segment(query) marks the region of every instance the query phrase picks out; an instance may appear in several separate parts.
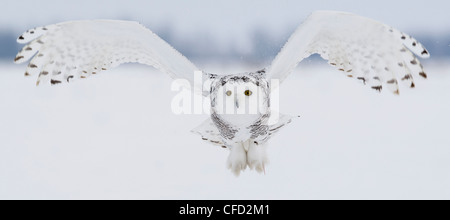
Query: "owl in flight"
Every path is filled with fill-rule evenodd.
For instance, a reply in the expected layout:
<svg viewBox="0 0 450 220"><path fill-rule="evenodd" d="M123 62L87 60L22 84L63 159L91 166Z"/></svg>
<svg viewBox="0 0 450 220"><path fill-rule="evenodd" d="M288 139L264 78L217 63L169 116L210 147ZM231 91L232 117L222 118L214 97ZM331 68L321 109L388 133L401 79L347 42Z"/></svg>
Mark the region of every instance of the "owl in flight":
<svg viewBox="0 0 450 220"><path fill-rule="evenodd" d="M124 63L133 62L150 65L176 79L184 79L194 86L194 90L210 100L210 118L192 131L201 135L202 139L231 150L226 164L231 171L237 175L248 167L263 173L268 160L266 154L267 141L282 127L290 122L292 117L280 114L274 123L269 122L274 113L271 109L270 101L272 89L284 80L302 60L313 54L318 54L330 64L349 77L360 81L378 91L386 88L395 94L399 94L398 84L402 82L411 88L415 88L414 77L427 77L417 57L428 58L430 53L416 40L410 36L380 22L349 13L333 11L315 11L294 32L268 68L252 72L226 75L206 73L202 73L201 86L194 78L194 73L201 71L185 57L151 31L137 22L110 20L71 21L32 29L19 36L17 42L27 44L15 57L15 63L22 63L32 58L25 72L25 76L38 75L37 85L45 83L60 84L91 76Z"/></svg>

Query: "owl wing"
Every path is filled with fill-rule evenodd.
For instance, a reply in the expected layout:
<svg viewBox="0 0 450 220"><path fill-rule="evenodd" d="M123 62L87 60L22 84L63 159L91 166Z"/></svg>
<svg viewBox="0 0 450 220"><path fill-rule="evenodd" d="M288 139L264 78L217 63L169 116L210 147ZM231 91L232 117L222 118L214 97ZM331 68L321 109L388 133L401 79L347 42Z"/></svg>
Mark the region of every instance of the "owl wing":
<svg viewBox="0 0 450 220"><path fill-rule="evenodd" d="M198 68L171 46L151 31L137 22L109 20L91 20L87 21L74 21L56 24L32 29L27 31L17 39L18 43L28 43L16 56L15 63L22 63L32 58L25 73L26 77L38 74L37 85L47 82L54 84L68 82L80 78L85 78L124 63L135 62L152 66L159 70L168 74L175 79L186 79L194 86L194 71L198 71Z"/></svg>
<svg viewBox="0 0 450 220"><path fill-rule="evenodd" d="M311 14L298 28L292 35L272 63L267 72L267 78L283 81L303 59L317 53L330 64L347 75L370 85L373 89L381 91L384 84L393 92L399 94L398 82L403 81L410 87L415 87L413 77L420 76L426 79L427 75L416 56L423 58L429 58L429 52L416 40L410 36L384 24L367 18L343 12L327 11L318 11Z"/></svg>
<svg viewBox="0 0 450 220"><path fill-rule="evenodd" d="M201 124L190 131L201 136L203 140L208 142L214 145L220 146L224 148L225 148L225 143L224 145L222 137L220 133L220 132L211 119L210 117Z"/></svg>

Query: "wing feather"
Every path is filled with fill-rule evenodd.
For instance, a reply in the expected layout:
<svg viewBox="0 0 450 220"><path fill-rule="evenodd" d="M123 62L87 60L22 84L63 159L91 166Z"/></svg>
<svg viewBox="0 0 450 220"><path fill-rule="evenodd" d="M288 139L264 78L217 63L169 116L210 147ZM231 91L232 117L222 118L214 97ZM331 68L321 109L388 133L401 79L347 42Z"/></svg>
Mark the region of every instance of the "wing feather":
<svg viewBox="0 0 450 220"><path fill-rule="evenodd" d="M18 43L28 43L16 56L15 63L23 63L32 58L27 68L25 75L29 76L38 74L37 85L46 82L53 84L68 82L74 79L87 77L128 62L135 62L152 66L168 74L175 79L187 79L193 86L194 80L194 71L200 70L185 57L158 36L137 22L110 20L90 20L88 21L71 21L28 30L17 39Z"/></svg>
<svg viewBox="0 0 450 220"><path fill-rule="evenodd" d="M384 85L395 94L399 94L398 82L403 81L411 87L415 86L412 76L420 76L426 79L426 74L417 57L427 58L431 55L419 42L410 36L382 23L363 17L344 12L328 11L318 11L311 14L292 35L272 63L267 73L268 78L283 81L302 60L313 54L318 54L330 64L350 77L358 79L369 85L374 89L381 91Z"/></svg>

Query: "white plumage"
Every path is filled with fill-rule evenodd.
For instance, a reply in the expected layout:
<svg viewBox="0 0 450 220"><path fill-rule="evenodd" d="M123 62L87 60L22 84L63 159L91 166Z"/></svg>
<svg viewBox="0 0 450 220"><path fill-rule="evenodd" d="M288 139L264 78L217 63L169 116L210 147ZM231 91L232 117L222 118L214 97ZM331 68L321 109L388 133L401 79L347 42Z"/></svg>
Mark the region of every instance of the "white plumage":
<svg viewBox="0 0 450 220"><path fill-rule="evenodd" d="M269 84L270 80L277 79L282 83L302 59L316 53L348 76L362 81L373 89L380 91L385 86L395 94L399 94L398 82L402 81L411 88L415 87L414 77L428 77L417 57L428 58L430 54L420 43L410 36L386 25L370 19L347 13L331 11L319 11L311 14L293 34L269 67L256 72L227 75L204 74L205 80L211 80L203 94L211 98L211 118L193 130L205 140L230 149L227 165L236 175L248 167L263 172L268 161L266 153L267 140L282 127L291 122L291 116L281 115L279 123L269 124L268 119L272 114L270 103L270 88L276 87ZM194 72L199 70L194 64L151 31L136 22L105 20L67 22L31 29L18 38L18 43L28 43L16 56L15 63L23 63L30 59L25 76L38 75L37 86L44 83L57 84L68 82L87 77L128 62L136 62L152 66L176 79L186 79L196 88L204 88L194 78ZM244 110L244 114L237 115L219 111L227 107L236 110ZM260 111L252 114L244 107L245 103L253 103Z"/></svg>
<svg viewBox="0 0 450 220"><path fill-rule="evenodd" d="M384 24L367 18L343 12L325 11L318 11L309 16L297 29L274 60L268 71L268 78L284 80L291 71L305 58L316 53L320 55L339 70L345 72L348 76L361 80L377 90L381 90L384 83L393 92L399 94L398 81L405 81L409 87L414 87L413 76L419 76L427 78L423 68L415 55L425 59L429 57L428 51L416 40L410 36Z"/></svg>
<svg viewBox="0 0 450 220"><path fill-rule="evenodd" d="M40 74L37 83L51 82L55 84L86 77L117 66L124 63L134 62L153 66L163 72L168 74L175 79L183 78L194 84L193 72L199 70L186 58L155 34L137 22L108 20L95 20L91 21L77 21L67 22L36 28L29 30L18 38L18 43L29 43L16 56L15 63L25 62L34 55L26 71L26 75Z"/></svg>

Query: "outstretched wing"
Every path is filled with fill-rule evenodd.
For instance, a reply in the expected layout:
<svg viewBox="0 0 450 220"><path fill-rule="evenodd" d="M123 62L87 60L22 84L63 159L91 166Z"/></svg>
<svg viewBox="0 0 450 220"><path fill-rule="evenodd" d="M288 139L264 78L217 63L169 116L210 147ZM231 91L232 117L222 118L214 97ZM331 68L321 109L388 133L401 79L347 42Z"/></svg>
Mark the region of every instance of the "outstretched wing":
<svg viewBox="0 0 450 220"><path fill-rule="evenodd" d="M426 79L427 75L416 56L423 58L429 58L429 52L414 38L391 27L367 18L343 12L327 11L317 11L310 15L298 29L292 35L281 51L276 57L268 70L267 77L271 79L278 79L282 82L302 60L315 53L319 54L332 65L349 76L369 84L374 89L381 91L383 84L387 86L392 92L399 94L398 81L404 81L410 87L415 87L413 77L420 76Z"/></svg>
<svg viewBox="0 0 450 220"><path fill-rule="evenodd" d="M69 82L78 78L84 78L127 62L135 62L150 65L168 74L175 79L186 79L194 86L194 71L199 70L190 61L158 36L137 22L109 20L91 20L89 21L75 21L56 24L32 29L27 31L16 40L20 43L28 43L16 56L15 63L22 63L32 58L25 73L26 77L38 74L37 84L48 82L55 84Z"/></svg>

